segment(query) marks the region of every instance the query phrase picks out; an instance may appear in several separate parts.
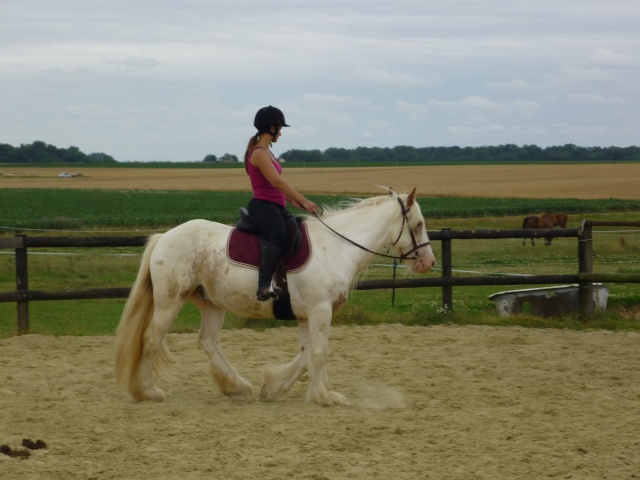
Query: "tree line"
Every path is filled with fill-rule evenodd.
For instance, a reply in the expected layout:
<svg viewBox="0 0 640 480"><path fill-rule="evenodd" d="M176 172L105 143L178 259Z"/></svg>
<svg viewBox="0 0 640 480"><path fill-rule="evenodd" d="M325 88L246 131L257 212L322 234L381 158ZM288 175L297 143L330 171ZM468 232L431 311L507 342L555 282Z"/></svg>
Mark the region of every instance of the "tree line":
<svg viewBox="0 0 640 480"><path fill-rule="evenodd" d="M336 148L329 148L325 150L289 150L280 155L283 161L299 163L341 162L400 163L509 162L613 162L640 161L640 147L581 147L571 144L541 148L535 145L520 146L512 144L495 146L467 147L425 147L397 146L392 148L370 147L358 147L354 149ZM16 147L6 144L0 144L0 163L72 163L95 162L117 163L116 159L105 153L84 154L77 147L59 148L41 141L36 141L31 144L24 144ZM201 162L239 162L237 156L228 153L219 158L209 153Z"/></svg>
<svg viewBox="0 0 640 480"><path fill-rule="evenodd" d="M104 153L96 153L86 154L80 151L78 147L72 146L65 148L59 148L41 141L36 141L31 144L23 144L18 147L14 147L7 144L0 144L0 163L25 163L29 164L34 163L40 164L53 163L75 163L98 162L117 162L113 157Z"/></svg>
<svg viewBox="0 0 640 480"><path fill-rule="evenodd" d="M465 147L425 147L397 146L392 148L360 147L354 149L330 148L324 151L316 150L289 150L280 156L288 162L312 163L317 162L381 162L388 163L473 162L619 162L640 160L640 147L581 147L571 144L543 148L533 145L521 146L509 144L497 146Z"/></svg>

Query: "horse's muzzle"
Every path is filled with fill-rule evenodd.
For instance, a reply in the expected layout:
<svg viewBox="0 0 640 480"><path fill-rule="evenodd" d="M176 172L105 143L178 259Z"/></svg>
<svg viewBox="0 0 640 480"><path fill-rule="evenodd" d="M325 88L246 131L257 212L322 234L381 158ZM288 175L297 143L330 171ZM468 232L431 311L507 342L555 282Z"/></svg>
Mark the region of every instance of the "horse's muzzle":
<svg viewBox="0 0 640 480"><path fill-rule="evenodd" d="M423 252L417 251L416 254L415 262L413 263L412 270L415 273L428 273L437 263L437 262L430 247L427 247L427 251Z"/></svg>

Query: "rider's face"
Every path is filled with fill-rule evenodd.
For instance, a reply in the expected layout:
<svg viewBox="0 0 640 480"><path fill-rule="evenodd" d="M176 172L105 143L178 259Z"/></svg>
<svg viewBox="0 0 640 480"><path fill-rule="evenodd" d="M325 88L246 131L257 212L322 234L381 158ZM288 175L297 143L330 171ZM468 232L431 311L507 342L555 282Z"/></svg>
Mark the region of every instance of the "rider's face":
<svg viewBox="0 0 640 480"><path fill-rule="evenodd" d="M273 133L275 128L275 135L272 141L273 143L277 142L281 135L282 128L279 126L273 126L272 125L271 130Z"/></svg>

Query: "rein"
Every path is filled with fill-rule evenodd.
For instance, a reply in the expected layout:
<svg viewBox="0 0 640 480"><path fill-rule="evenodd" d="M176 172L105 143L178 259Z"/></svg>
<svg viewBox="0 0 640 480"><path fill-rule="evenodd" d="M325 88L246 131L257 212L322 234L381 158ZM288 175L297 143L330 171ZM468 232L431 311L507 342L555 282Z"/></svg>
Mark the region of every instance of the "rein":
<svg viewBox="0 0 640 480"><path fill-rule="evenodd" d="M406 260L415 260L419 261L423 258L417 254L412 257L408 256L421 248L430 245L430 240L421 244L417 244L413 231L409 228L410 236L413 244L413 248L400 256L389 255L373 251L362 245L361 245L338 232L328 225L317 215L314 216L327 228L342 239L363 250L376 255L383 257L401 261ZM402 201L399 197L396 197L401 209L403 221L398 237L391 245L396 245L399 241L402 235L405 224L409 227L408 219L408 210Z"/></svg>

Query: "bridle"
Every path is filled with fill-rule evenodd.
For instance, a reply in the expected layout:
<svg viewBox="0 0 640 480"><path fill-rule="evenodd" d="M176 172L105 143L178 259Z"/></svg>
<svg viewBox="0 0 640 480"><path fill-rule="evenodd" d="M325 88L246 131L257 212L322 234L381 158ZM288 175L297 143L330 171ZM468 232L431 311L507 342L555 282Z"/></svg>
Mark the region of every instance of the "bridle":
<svg viewBox="0 0 640 480"><path fill-rule="evenodd" d="M402 215L402 225L396 241L389 245L394 246L400 241L405 225L407 226L413 246L408 252L404 253L400 256L389 255L373 251L362 245L361 245L338 232L328 225L317 215L314 216L327 228L341 238L359 248L370 253L383 257L401 261L406 260L416 260L419 262L423 259L417 252L420 248L431 245L430 241L418 244L414 234L409 225L408 214L411 207L407 208L402 201L399 196L395 196L400 206ZM415 252L415 255L411 257L409 255Z"/></svg>

